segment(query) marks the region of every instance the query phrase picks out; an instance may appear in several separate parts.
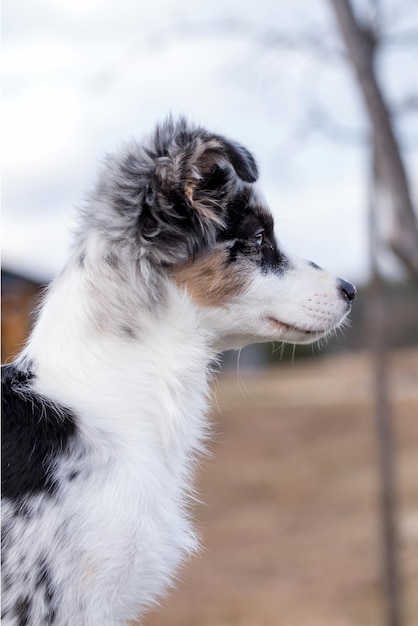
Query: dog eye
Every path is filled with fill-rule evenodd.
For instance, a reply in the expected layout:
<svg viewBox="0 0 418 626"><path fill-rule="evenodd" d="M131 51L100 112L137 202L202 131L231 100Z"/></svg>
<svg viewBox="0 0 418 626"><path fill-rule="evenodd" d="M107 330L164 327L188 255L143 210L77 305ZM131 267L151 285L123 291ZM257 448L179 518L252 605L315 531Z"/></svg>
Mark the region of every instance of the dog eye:
<svg viewBox="0 0 418 626"><path fill-rule="evenodd" d="M263 244L265 240L265 236L264 231L260 231L262 232L257 233L254 237L254 238L259 246L260 245Z"/></svg>

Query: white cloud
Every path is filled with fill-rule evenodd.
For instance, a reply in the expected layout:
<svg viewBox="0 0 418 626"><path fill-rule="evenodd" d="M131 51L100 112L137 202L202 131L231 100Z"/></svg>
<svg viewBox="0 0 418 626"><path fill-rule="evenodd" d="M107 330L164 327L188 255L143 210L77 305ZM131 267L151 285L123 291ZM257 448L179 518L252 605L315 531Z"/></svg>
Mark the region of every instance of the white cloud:
<svg viewBox="0 0 418 626"><path fill-rule="evenodd" d="M49 165L54 163L58 158L66 158L62 148L74 150L77 144L81 118L81 104L71 89L58 85L43 84L38 87L32 87L26 90L19 96L7 99L3 106L3 114L7 122L3 131L5 144L4 157L5 177L12 176L13 170L30 171L37 175L41 175L49 170Z"/></svg>

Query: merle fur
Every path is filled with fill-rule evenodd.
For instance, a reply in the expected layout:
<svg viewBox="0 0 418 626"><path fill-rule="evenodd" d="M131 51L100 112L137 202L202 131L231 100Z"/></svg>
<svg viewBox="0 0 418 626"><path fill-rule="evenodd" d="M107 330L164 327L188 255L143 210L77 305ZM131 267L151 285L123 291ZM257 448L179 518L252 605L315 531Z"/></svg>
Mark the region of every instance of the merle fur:
<svg viewBox="0 0 418 626"><path fill-rule="evenodd" d="M93 229L131 255L139 262L145 260L155 267L166 267L179 265L211 248L225 225L227 205L237 194L241 183L252 183L258 178L258 172L255 160L248 150L237 143L190 124L183 117L176 121L170 118L159 126L146 144L131 143L119 154L107 157L96 187L90 195L82 214L83 218L79 236L81 240L86 231ZM185 193L192 188L193 194Z"/></svg>

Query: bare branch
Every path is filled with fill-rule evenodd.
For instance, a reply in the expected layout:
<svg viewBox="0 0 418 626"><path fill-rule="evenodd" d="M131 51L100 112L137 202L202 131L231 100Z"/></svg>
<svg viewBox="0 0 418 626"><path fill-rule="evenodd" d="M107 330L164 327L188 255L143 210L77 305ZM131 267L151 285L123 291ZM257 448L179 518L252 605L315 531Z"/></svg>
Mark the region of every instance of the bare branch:
<svg viewBox="0 0 418 626"><path fill-rule="evenodd" d="M258 24L248 20L235 18L217 18L209 20L178 21L172 25L171 33L179 34L183 37L196 38L205 35L212 37L216 35L223 35L242 37L262 47L301 51L308 51L320 57L329 59L346 57L345 51L337 46L331 45L327 42L325 33L318 32L317 27L298 34L294 34L263 23ZM160 33L160 37L164 38L164 34Z"/></svg>
<svg viewBox="0 0 418 626"><path fill-rule="evenodd" d="M137 64L139 60L150 53L154 53L168 47L178 38L183 41L192 40L199 40L203 37L213 38L218 37L235 37L244 41L263 48L273 50L284 50L297 53L303 51L315 56L324 63L338 62L345 59L347 55L344 49L333 42L329 42L329 34L319 31L317 27L310 28L305 32L294 34L263 23L255 23L249 20L233 18L218 18L210 20L189 20L185 19L177 20L169 26L156 30L127 48L113 66L108 66L102 71L97 73L88 83L88 89L92 89L96 92L102 91L121 77L121 67L125 73Z"/></svg>
<svg viewBox="0 0 418 626"><path fill-rule="evenodd" d="M386 46L393 46L414 47L418 46L418 27L414 30L406 30L386 35L382 43Z"/></svg>
<svg viewBox="0 0 418 626"><path fill-rule="evenodd" d="M365 38L361 27L357 22L352 10L349 0L330 0L336 16L340 31L345 42L363 97L369 117L372 130L374 148L380 160L385 183L392 197L393 211L393 228L390 243L391 247L416 279L418 279L418 227L405 168L393 126L388 106L378 83L373 62L373 49Z"/></svg>

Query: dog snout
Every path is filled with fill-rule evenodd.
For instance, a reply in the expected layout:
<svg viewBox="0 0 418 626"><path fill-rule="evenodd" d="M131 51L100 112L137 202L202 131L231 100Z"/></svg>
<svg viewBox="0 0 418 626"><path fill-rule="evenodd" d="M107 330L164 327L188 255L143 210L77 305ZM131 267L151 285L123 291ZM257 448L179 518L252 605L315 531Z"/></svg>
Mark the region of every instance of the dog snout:
<svg viewBox="0 0 418 626"><path fill-rule="evenodd" d="M355 286L349 282L339 278L337 284L337 286L344 299L349 303L353 301L357 291Z"/></svg>

